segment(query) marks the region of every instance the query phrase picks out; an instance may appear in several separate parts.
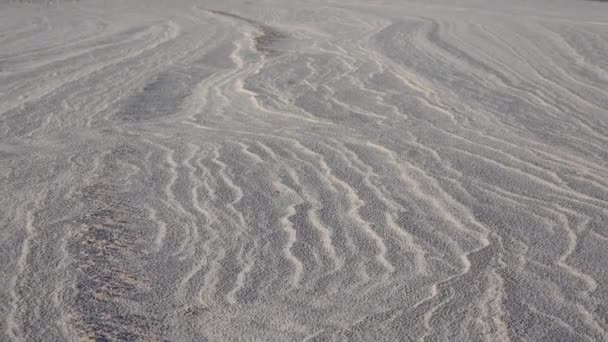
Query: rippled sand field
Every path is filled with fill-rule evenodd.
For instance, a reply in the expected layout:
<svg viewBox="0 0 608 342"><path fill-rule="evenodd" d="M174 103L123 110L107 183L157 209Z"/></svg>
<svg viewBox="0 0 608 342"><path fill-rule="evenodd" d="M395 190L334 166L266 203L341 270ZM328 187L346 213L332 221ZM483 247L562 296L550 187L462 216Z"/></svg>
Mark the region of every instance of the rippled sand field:
<svg viewBox="0 0 608 342"><path fill-rule="evenodd" d="M3 1L0 10L0 341L608 341L608 2L578 0L496 1L304 0L99 1Z"/></svg>

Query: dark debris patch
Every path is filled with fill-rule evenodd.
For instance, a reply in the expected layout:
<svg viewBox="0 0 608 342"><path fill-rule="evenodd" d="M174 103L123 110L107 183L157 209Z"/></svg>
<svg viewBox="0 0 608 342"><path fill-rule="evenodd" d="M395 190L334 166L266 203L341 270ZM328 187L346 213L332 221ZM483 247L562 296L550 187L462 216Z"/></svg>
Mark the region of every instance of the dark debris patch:
<svg viewBox="0 0 608 342"><path fill-rule="evenodd" d="M279 55L280 51L273 47L279 42L288 38L286 34L271 26L263 24L257 21L224 11L211 10L207 10L208 12L246 22L261 31L261 34L254 38L254 45L256 50L266 55L273 56Z"/></svg>
<svg viewBox="0 0 608 342"><path fill-rule="evenodd" d="M162 72L150 78L149 80L139 91L125 99L121 105L121 109L116 115L117 119L126 122L139 122L165 118L172 116L181 110L184 100L191 95L194 86L210 75L210 71L202 70L199 68L173 68L173 69Z"/></svg>
<svg viewBox="0 0 608 342"><path fill-rule="evenodd" d="M269 26L264 25L260 26L262 33L254 38L254 43L256 50L262 53L273 56L281 53L272 47L277 44L276 43L287 38L285 34Z"/></svg>
<svg viewBox="0 0 608 342"><path fill-rule="evenodd" d="M98 182L81 189L80 194L83 202L88 209L74 222L80 229L70 244L70 251L74 257L74 271L76 275L76 281L70 301L70 324L78 336L78 340L91 341L164 341L163 334L167 328L157 313L145 311L145 307L153 298L149 271L144 269L142 256L145 243L141 236L141 223L146 221L145 212L129 201L129 189L121 184L120 159L127 157L135 151L121 146L104 157L104 168L101 172Z"/></svg>

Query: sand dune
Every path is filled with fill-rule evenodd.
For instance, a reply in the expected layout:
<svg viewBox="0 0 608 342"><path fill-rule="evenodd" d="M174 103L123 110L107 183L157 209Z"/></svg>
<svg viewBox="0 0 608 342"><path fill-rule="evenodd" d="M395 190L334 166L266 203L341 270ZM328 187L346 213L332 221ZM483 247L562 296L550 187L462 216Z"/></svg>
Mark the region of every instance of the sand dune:
<svg viewBox="0 0 608 342"><path fill-rule="evenodd" d="M85 1L4 2L0 4L0 245L0 341L124 340L146 341L608 341L608 134L608 6L598 1L341 1Z"/></svg>

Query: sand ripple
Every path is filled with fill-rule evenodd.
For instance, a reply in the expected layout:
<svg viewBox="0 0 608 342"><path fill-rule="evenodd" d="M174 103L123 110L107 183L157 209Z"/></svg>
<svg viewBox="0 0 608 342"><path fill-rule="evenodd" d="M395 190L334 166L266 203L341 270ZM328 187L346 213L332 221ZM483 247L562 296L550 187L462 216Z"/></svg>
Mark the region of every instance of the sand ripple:
<svg viewBox="0 0 608 342"><path fill-rule="evenodd" d="M608 341L608 274L604 272L608 240L608 25L606 3L585 1L524 4L473 2L382 2L208 1L204 4L185 1L171 2L138 1L26 3L0 3L0 256L4 263L0 272L0 340L304 341Z"/></svg>

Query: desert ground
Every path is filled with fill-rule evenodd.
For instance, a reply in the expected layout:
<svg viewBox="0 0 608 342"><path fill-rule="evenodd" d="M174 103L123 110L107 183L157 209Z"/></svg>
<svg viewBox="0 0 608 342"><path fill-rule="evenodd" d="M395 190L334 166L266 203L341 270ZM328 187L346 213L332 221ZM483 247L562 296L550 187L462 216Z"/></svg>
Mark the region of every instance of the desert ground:
<svg viewBox="0 0 608 342"><path fill-rule="evenodd" d="M608 341L608 2L580 0L197 0L131 0L29 1L0 0L0 341Z"/></svg>

